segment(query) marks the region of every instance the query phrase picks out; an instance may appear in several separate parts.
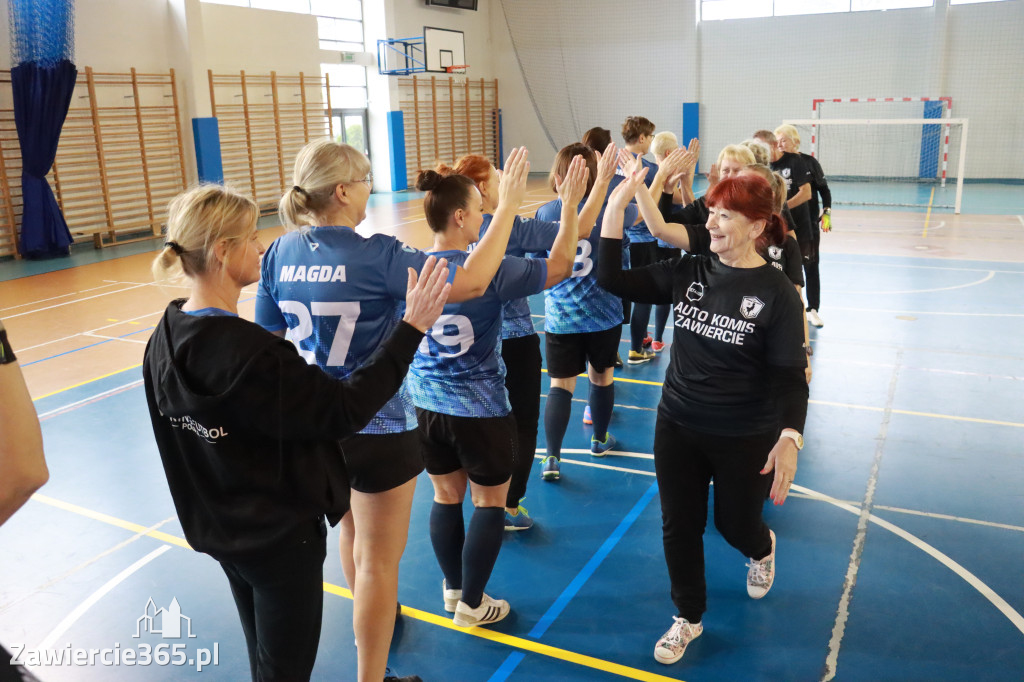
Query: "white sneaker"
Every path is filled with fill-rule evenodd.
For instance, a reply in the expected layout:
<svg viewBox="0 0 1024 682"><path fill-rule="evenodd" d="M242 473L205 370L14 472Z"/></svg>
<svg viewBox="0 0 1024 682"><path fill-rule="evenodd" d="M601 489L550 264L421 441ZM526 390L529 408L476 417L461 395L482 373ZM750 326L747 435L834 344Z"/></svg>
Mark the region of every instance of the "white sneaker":
<svg viewBox="0 0 1024 682"><path fill-rule="evenodd" d="M456 625L463 627L469 627L497 622L505 618L510 613L510 606L507 601L493 599L485 593L478 608L472 608L460 599L457 604L453 620Z"/></svg>
<svg viewBox="0 0 1024 682"><path fill-rule="evenodd" d="M815 327L819 328L823 327L823 320L819 315L816 309L811 309L806 312L807 322Z"/></svg>
<svg viewBox="0 0 1024 682"><path fill-rule="evenodd" d="M456 613L457 603L461 600L462 594L462 589L448 589L445 581L443 578L442 583L444 605L445 611L451 613Z"/></svg>
<svg viewBox="0 0 1024 682"><path fill-rule="evenodd" d="M747 587L748 595L754 599L759 599L765 596L771 588L773 584L775 573L776 538L774 532L770 530L771 544L771 551L767 556L760 560L751 559L748 564Z"/></svg>
<svg viewBox="0 0 1024 682"><path fill-rule="evenodd" d="M690 623L684 618L673 616L675 623L658 641L654 651L654 659L666 665L674 663L681 659L689 643L701 635L703 628L702 623Z"/></svg>

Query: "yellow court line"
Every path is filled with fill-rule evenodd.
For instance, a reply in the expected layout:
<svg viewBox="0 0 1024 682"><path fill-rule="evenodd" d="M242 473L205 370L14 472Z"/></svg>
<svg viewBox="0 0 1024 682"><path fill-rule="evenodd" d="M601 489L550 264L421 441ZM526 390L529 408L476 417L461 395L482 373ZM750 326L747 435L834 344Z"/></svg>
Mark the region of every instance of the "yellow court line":
<svg viewBox="0 0 1024 682"><path fill-rule="evenodd" d="M924 225L921 237L927 237L927 233L929 225L935 191L934 186L931 190L929 201L924 222Z"/></svg>
<svg viewBox="0 0 1024 682"><path fill-rule="evenodd" d="M142 367L142 363L134 365L91 379L51 392L33 399L34 402L92 383L115 375L124 372Z"/></svg>
<svg viewBox="0 0 1024 682"><path fill-rule="evenodd" d="M678 682L675 678L671 678L581 654L483 628L465 628L454 625L452 619L403 605L402 610L403 614L424 622L505 645L628 678L648 682ZM147 536L186 549L192 549L184 539L106 514L36 493L31 496L33 500L94 520ZM352 600L351 590L324 581L324 592Z"/></svg>
<svg viewBox="0 0 1024 682"><path fill-rule="evenodd" d="M148 527L63 501L42 494L36 493L31 496L33 500L73 513L114 526L151 537L155 539L187 549L192 549L185 539L157 530L150 530Z"/></svg>

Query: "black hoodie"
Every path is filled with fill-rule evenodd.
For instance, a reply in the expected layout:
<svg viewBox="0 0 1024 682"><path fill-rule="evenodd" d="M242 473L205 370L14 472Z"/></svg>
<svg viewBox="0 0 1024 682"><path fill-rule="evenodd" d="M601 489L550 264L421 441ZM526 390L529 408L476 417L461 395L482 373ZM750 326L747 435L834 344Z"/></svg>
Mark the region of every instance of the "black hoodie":
<svg viewBox="0 0 1024 682"><path fill-rule="evenodd" d="M348 508L349 494L339 439L361 430L399 388L423 334L403 321L368 361L343 382L304 362L291 343L242 318L230 316L191 316L179 310L185 300L175 300L169 306L147 345L144 363L145 390L156 439L178 517L191 547L220 559L246 556L287 545L316 526L325 514L335 523Z"/></svg>

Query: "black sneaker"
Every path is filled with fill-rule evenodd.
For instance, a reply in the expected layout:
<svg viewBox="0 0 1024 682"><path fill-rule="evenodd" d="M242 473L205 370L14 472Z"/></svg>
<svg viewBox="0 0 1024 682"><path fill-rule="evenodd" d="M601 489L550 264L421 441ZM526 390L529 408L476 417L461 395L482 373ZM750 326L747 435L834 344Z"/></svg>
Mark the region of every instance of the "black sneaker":
<svg viewBox="0 0 1024 682"><path fill-rule="evenodd" d="M402 676L396 676L392 670L393 669L387 668L385 672L384 682L422 682L422 679L418 675Z"/></svg>
<svg viewBox="0 0 1024 682"><path fill-rule="evenodd" d="M615 369L616 368L622 368L623 366L623 362L620 355L617 352L614 364Z"/></svg>

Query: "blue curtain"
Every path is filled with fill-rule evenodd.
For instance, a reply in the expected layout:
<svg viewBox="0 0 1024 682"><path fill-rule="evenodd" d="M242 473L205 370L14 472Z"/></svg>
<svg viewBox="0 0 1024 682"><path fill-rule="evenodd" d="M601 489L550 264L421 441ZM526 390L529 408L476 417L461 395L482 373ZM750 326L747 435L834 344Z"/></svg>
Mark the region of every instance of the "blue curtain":
<svg viewBox="0 0 1024 682"><path fill-rule="evenodd" d="M23 168L22 176L23 210L21 233L21 251L23 256L30 258L43 258L67 255L73 239L46 177L54 162L61 130L68 111L78 71L74 64L67 60L61 60L50 66L43 66L35 62L24 63L11 69L11 73L15 118L21 148Z"/></svg>

